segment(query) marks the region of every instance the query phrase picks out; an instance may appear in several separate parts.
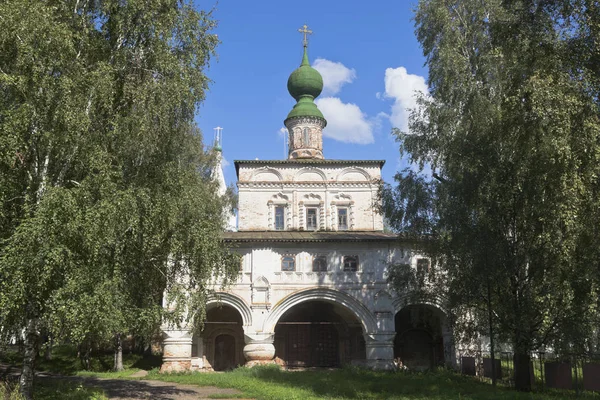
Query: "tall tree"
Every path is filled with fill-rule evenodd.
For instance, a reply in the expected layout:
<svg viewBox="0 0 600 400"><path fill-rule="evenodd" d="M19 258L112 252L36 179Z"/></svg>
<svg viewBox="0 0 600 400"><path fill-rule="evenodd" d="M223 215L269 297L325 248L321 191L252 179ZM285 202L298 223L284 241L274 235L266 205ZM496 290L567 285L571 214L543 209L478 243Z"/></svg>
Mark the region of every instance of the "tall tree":
<svg viewBox="0 0 600 400"><path fill-rule="evenodd" d="M220 241L225 200L218 197L209 173L214 159L205 151L194 118L209 82L204 71L218 41L211 29L216 25L208 13L195 10L191 1L166 0L38 1L8 0L0 3L0 324L5 328L24 329L25 347L21 391L31 398L34 364L41 325L56 335L63 335L85 341L93 335L118 337L133 328L150 330L163 317L175 323L183 321L185 309L202 309L208 280L219 274L226 280L234 275L237 263ZM174 312L162 316L161 297L165 289L181 302Z"/></svg>
<svg viewBox="0 0 600 400"><path fill-rule="evenodd" d="M580 339L591 332L597 289L591 276L598 263L589 265L589 256L598 252L591 248L590 219L597 223L597 187L600 131L597 82L593 80L592 59L596 54L588 48L597 44L590 33L597 25L584 24L594 2L580 1L422 0L416 10L416 33L427 59L430 93L419 96L420 107L412 113L408 133L395 130L401 149L415 163L432 166L433 178L419 180L409 174L400 174L397 179L404 186L419 185L427 196L413 197L391 188L386 191L388 215L398 222L396 226L409 232L432 235L437 242L426 249L438 261L449 288L451 308L491 309L493 318L480 318L482 327L493 323L500 339L512 343L515 356L516 385L519 390L530 390L529 370L530 352L540 346L551 343L561 350L579 350ZM581 53L574 52L571 45L575 41L581 44ZM574 10L577 6L580 13L573 26ZM570 329L576 319L579 332Z"/></svg>

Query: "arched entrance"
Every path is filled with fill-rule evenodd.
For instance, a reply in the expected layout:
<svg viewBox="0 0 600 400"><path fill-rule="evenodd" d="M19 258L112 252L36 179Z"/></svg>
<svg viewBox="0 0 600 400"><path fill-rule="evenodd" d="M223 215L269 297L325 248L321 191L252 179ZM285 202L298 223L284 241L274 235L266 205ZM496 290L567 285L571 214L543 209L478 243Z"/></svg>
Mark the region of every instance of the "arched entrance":
<svg viewBox="0 0 600 400"><path fill-rule="evenodd" d="M218 371L222 371L229 370L244 364L244 358L243 354L244 340L243 324L242 317L238 311L229 305L215 304L207 310L206 319L202 331L194 339L192 346L192 358L200 359L199 366L203 369Z"/></svg>
<svg viewBox="0 0 600 400"><path fill-rule="evenodd" d="M442 311L433 306L421 304L419 305L411 305L403 308L396 314L395 318L396 336L394 342L394 357L400 360L403 367L414 370L425 370L444 365L444 348L442 327L444 322L445 317Z"/></svg>
<svg viewBox="0 0 600 400"><path fill-rule="evenodd" d="M223 371L233 369L236 365L236 356L235 352L236 348L236 342L234 337L230 334L219 334L214 341L214 358L213 369L216 371Z"/></svg>
<svg viewBox="0 0 600 400"><path fill-rule="evenodd" d="M288 368L309 367L337 367L355 360L364 360L366 352L361 322L354 314L344 307L334 303L316 300L309 300L296 305L287 310L279 319L275 327L275 354Z"/></svg>

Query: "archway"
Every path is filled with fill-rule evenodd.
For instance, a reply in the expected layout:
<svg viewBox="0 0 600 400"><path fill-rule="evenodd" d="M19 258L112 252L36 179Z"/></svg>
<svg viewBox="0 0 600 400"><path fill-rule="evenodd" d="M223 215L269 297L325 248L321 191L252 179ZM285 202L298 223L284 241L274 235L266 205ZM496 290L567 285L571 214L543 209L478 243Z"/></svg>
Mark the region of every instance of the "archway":
<svg viewBox="0 0 600 400"><path fill-rule="evenodd" d="M309 300L291 307L280 317L275 327L275 355L281 362L289 368L308 367L338 367L356 360L364 360L366 356L364 336L361 321L349 310L341 305L320 300Z"/></svg>
<svg viewBox="0 0 600 400"><path fill-rule="evenodd" d="M239 311L228 305L212 303L207 311L203 329L194 338L192 346L192 358L198 360L198 367L209 370L222 371L229 370L244 364L243 348L244 344L243 319Z"/></svg>
<svg viewBox="0 0 600 400"><path fill-rule="evenodd" d="M403 367L414 370L425 370L444 365L444 350L443 327L445 316L443 312L434 306L423 304L410 305L403 308L396 314L395 319L396 336L394 342L394 357L399 360Z"/></svg>

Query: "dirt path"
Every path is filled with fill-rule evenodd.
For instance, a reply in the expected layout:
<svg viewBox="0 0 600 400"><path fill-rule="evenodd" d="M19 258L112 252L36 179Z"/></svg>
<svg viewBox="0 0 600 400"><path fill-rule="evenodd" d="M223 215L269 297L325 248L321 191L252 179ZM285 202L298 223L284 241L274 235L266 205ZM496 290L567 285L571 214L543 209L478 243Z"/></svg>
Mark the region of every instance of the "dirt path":
<svg viewBox="0 0 600 400"><path fill-rule="evenodd" d="M226 389L208 386L203 387L192 385L184 385L159 381L143 380L134 380L99 378L66 377L48 376L39 376L39 380L50 379L62 379L77 380L82 382L84 386L101 388L110 399L121 400L135 400L142 399L165 400L187 400L209 398L216 395L220 398L230 395L234 396L242 393L234 389Z"/></svg>
<svg viewBox="0 0 600 400"><path fill-rule="evenodd" d="M64 376L40 372L36 372L36 380L42 381L47 380L65 380L81 382L85 387L95 387L103 390L109 399L120 400L143 400L147 399L158 400L191 400L209 398L212 396L217 396L221 399L225 399L228 395L235 396L243 393L235 389L227 389L209 386L204 386L186 385L159 381L145 380L136 380L101 378ZM0 378L6 379L8 378L17 379L20 372L19 368L4 364L0 364Z"/></svg>

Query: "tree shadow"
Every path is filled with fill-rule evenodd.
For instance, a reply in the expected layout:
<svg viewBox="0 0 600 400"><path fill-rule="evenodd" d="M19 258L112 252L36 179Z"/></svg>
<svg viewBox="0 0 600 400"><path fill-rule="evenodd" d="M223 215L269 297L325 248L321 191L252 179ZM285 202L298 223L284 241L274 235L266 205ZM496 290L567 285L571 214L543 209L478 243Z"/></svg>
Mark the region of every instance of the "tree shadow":
<svg viewBox="0 0 600 400"><path fill-rule="evenodd" d="M380 372L351 367L339 369L314 369L296 372L280 370L276 368L261 368L251 372L253 376L267 384L277 383L294 388L302 389L314 393L316 397L329 398L344 398L348 399L379 398L415 399L434 398L440 400L453 400L458 398L479 399L494 399L571 398L563 393L539 393L539 397L517 392L513 389L500 387L495 389L486 383L445 370L426 372Z"/></svg>
<svg viewBox="0 0 600 400"><path fill-rule="evenodd" d="M235 396L240 392L233 389L221 389L210 387L182 387L172 383L153 381L110 379L104 379L89 377L60 377L44 376L39 378L41 385L53 386L72 385L77 384L89 388L96 388L102 390L108 398L117 400L120 399L148 399L159 400L186 399L205 398L213 396L230 395Z"/></svg>

